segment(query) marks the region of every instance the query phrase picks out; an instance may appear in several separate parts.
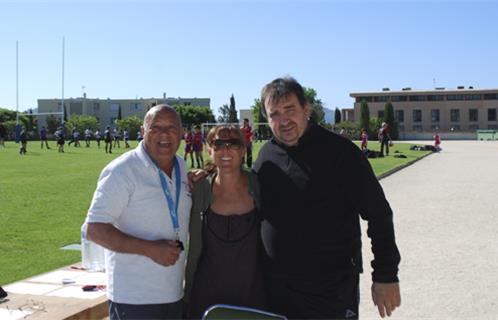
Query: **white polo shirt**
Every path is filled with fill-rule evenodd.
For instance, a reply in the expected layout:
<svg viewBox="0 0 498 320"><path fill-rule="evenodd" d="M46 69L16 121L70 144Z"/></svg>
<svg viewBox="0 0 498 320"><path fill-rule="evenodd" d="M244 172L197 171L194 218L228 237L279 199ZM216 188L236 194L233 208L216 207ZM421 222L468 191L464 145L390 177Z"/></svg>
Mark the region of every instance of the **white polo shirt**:
<svg viewBox="0 0 498 320"><path fill-rule="evenodd" d="M120 156L105 167L100 175L86 221L100 223L111 223L118 229L127 234L138 238L149 240L168 239L175 240L176 236L166 200L162 189L158 170L147 154L141 142L137 148ZM178 261L173 266L165 267L144 256L133 254L125 254L106 250L106 270L108 281L108 298L116 303L137 304L155 304L176 302L183 297L183 283L186 252L182 252ZM180 239L186 246L191 204L191 196L188 186L185 161L176 155L180 166L181 186L180 202L178 208L178 217L180 229ZM165 176L174 200L176 201L175 169L171 177Z"/></svg>

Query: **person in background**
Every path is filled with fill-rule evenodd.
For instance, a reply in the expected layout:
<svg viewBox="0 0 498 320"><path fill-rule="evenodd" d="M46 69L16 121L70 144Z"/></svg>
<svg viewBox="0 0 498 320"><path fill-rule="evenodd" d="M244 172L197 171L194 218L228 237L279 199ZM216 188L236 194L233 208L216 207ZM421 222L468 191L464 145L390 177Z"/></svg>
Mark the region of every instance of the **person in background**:
<svg viewBox="0 0 498 320"><path fill-rule="evenodd" d="M47 131L45 127L43 125L39 132L41 144L41 148L42 150L45 143L46 149L50 149L49 144L48 146L47 135Z"/></svg>
<svg viewBox="0 0 498 320"><path fill-rule="evenodd" d="M125 145L125 148L130 148L130 146L128 142L129 140L129 133L127 128L125 128L123 132L124 141Z"/></svg>
<svg viewBox="0 0 498 320"><path fill-rule="evenodd" d="M249 119L245 118L243 121L243 125L241 128L241 130L244 136L245 143L246 149L246 156L245 154L246 160L246 164L248 168L252 168L252 129L250 125L249 124Z"/></svg>
<svg viewBox="0 0 498 320"><path fill-rule="evenodd" d="M28 134L26 128L23 126L20 133L20 142L21 146L20 147L20 152L18 152L22 155L25 155L27 152L27 148Z"/></svg>
<svg viewBox="0 0 498 320"><path fill-rule="evenodd" d="M102 138L102 135L99 129L97 129L95 133L95 137L98 148L99 150L100 148L100 142Z"/></svg>
<svg viewBox="0 0 498 320"><path fill-rule="evenodd" d="M87 127L84 132L84 134L86 146L88 149L90 146L90 142L93 134L92 130L88 127Z"/></svg>
<svg viewBox="0 0 498 320"><path fill-rule="evenodd" d="M7 132L6 128L3 123L3 122L0 121L0 146L2 146L2 148L5 148L5 140L7 137Z"/></svg>
<svg viewBox="0 0 498 320"><path fill-rule="evenodd" d="M104 247L106 256L107 292L109 300L109 316L110 320L127 319L178 319L182 317L183 305L183 285L186 254L182 245L187 243L191 203L187 180L185 163L182 158L176 155L183 131L180 116L172 107L163 104L153 107L146 113L142 130L145 139L133 150L122 155L107 165L101 173L86 220L88 239Z"/></svg>
<svg viewBox="0 0 498 320"><path fill-rule="evenodd" d="M193 141L192 140L193 151L195 152L195 156L197 164L197 168L199 168L199 169L204 167L203 150L204 143L205 143L203 135L202 135L200 126L196 126L194 130Z"/></svg>
<svg viewBox="0 0 498 320"><path fill-rule="evenodd" d="M380 129L379 130L378 138L380 143L381 143L381 148L380 150L381 156L384 156L384 146L385 148L385 156L389 156L389 147L391 143L390 130L389 125L385 122L383 122Z"/></svg>
<svg viewBox="0 0 498 320"><path fill-rule="evenodd" d="M117 145L118 148L120 148L120 144L121 136L120 130L118 128L114 128L113 133L114 147L115 149Z"/></svg>
<svg viewBox="0 0 498 320"><path fill-rule="evenodd" d="M438 131L435 131L435 135L433 136L434 140L434 145L437 151L441 151L442 150L440 146L441 144L441 139L440 135Z"/></svg>
<svg viewBox="0 0 498 320"><path fill-rule="evenodd" d="M58 152L60 153L64 153L65 136L65 132L64 128L60 127L59 127L55 133L54 135L55 135L57 142Z"/></svg>
<svg viewBox="0 0 498 320"><path fill-rule="evenodd" d="M187 158L190 153L191 163L191 168L194 168L193 148L193 136L192 131L190 128L186 128L186 132L184 135L185 148L184 153L184 160L188 163Z"/></svg>
<svg viewBox="0 0 498 320"><path fill-rule="evenodd" d="M368 135L365 128L362 128L361 135L361 150L364 151L368 151Z"/></svg>
<svg viewBox="0 0 498 320"><path fill-rule="evenodd" d="M112 153L112 149L113 135L110 127L109 124L106 128L106 129L104 132L105 151L107 153Z"/></svg>

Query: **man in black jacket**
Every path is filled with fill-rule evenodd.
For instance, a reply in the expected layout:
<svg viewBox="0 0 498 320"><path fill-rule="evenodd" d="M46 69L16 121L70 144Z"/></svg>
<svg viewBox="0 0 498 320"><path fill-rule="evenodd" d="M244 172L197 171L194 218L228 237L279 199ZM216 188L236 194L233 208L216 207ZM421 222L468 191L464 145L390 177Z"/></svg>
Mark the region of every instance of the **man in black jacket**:
<svg viewBox="0 0 498 320"><path fill-rule="evenodd" d="M362 270L360 216L368 221L368 234L371 239L374 258L372 262L373 272L372 298L381 316L390 315L394 309L400 305L400 292L397 274L400 257L395 241L391 209L367 159L352 142L321 127L310 120L310 107L306 101L302 86L294 78L279 78L266 85L261 92L262 112L267 118L274 137L261 150L253 169L257 172L261 187L263 223L262 235L266 253L266 272L271 311L283 314L290 318L318 318L349 319L358 318L359 288L359 274Z"/></svg>

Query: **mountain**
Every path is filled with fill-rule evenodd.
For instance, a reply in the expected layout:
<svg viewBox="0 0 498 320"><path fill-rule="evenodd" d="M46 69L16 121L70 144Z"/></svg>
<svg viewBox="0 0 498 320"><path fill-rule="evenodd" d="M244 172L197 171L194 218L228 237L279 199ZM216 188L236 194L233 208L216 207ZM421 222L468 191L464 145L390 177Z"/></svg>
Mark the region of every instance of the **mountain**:
<svg viewBox="0 0 498 320"><path fill-rule="evenodd" d="M324 118L326 123L333 124L335 119L335 110L332 110L325 107L323 107L324 112L325 114Z"/></svg>

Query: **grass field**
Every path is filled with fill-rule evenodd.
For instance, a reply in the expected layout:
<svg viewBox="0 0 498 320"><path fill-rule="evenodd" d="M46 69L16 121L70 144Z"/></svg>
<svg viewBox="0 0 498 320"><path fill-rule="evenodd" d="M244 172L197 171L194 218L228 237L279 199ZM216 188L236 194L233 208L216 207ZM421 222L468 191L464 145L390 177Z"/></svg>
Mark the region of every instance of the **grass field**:
<svg viewBox="0 0 498 320"><path fill-rule="evenodd" d="M113 150L113 154L105 154L103 148L99 150L93 141L91 148L76 148L67 146L64 154L58 153L53 141L51 150L40 150L39 142L29 141L27 155L21 156L18 152L18 145L7 141L5 150L0 148L0 286L9 283L79 261L81 254L77 251L59 250L66 245L80 242L80 228L91 200L99 173L106 164L127 150L123 148ZM408 156L407 160L390 157L371 160L375 173L378 175L423 155L427 152L408 151L409 145L398 143L393 150L398 150ZM263 143L254 143L254 159L255 159ZM378 150L378 144L371 142L369 148ZM132 147L136 147L136 142L132 142Z"/></svg>

